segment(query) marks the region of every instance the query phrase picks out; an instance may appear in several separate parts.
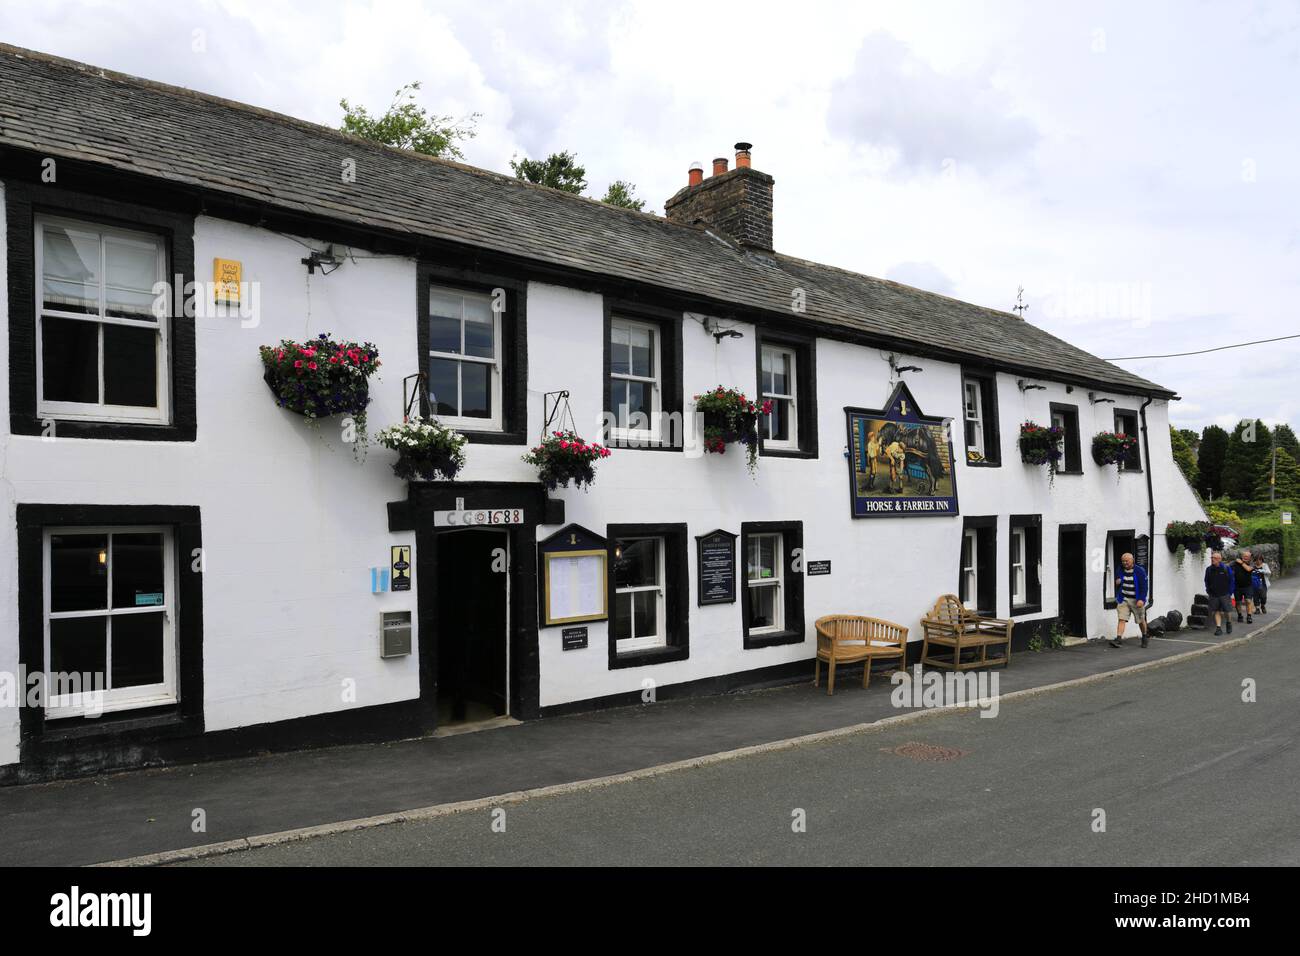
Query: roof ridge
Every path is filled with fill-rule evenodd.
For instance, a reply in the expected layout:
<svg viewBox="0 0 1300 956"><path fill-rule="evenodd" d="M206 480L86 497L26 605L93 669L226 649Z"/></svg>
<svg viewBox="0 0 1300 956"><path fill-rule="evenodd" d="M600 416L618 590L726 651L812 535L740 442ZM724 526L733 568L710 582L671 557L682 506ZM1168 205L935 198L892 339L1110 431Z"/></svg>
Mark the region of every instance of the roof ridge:
<svg viewBox="0 0 1300 956"><path fill-rule="evenodd" d="M538 184L499 172L459 161L430 155L374 141L328 126L288 114L188 87L180 86L98 66L80 61L18 46L0 41L0 53L49 64L163 93L193 98L303 129L314 134L326 134L349 144L448 167L467 173L496 180L503 185L543 191L550 194L595 205L605 209L676 227L696 230L694 226L669 220L663 216L611 204L554 187Z"/></svg>

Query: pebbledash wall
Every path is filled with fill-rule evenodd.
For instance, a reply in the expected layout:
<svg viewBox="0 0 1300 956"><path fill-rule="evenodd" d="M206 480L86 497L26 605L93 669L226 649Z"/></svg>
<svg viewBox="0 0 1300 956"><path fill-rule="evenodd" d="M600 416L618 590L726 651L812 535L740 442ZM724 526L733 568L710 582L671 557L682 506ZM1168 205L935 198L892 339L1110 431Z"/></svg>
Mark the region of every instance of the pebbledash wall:
<svg viewBox="0 0 1300 956"><path fill-rule="evenodd" d="M303 242L321 249L331 236L288 235L199 215L192 236L199 279L215 257L242 261L244 280L260 287L259 325L244 329L237 318L196 319L197 438L189 443L11 435L8 387L0 392L0 671L17 672L20 597L15 527L18 504L181 506L200 509L202 536L202 735L399 704L420 698L419 634L409 657L379 658L378 612L410 609L418 632L417 592L371 594L370 567L387 565L390 545L417 545L415 532L390 533L387 504L407 499L407 486L391 473L392 454L375 444L359 464L331 420L315 430L276 406L261 378L258 345L323 333L376 342L385 366L371 386L370 431L402 419L402 377L418 368L417 260L362 250L331 274L306 274ZM815 344L818 457L807 459L763 457L754 481L734 447L726 456L624 449L600 463L590 492L560 489L565 519L603 535L610 524L685 522L689 547L689 657L641 667L609 667L606 622L591 622L586 649L562 651L560 630L517 621L536 642L538 685L531 712L558 711L638 693L648 677L662 692L736 674L812 671L815 617L832 612L864 613L904 623L919 642L921 617L938 595L958 590L958 561L965 517L997 516L997 614L1011 613L1007 576L1009 515L1042 515L1041 610L1016 621L1049 621L1057 615L1057 526L1087 525L1087 631L1113 635L1115 614L1104 607L1101 555L1108 530L1147 531L1147 475L1094 465L1087 450L1091 434L1112 427L1115 407L1139 408L1142 397L1098 392L1116 403L1091 405L1085 389L1038 380L1046 389L1021 392L1013 375L996 375L1002 466L968 467L960 450L961 367L935 359L901 356L898 363L924 366L905 381L926 415L953 418L959 517L850 518L844 407L882 408L896 382L878 350L821 338ZM697 607L694 536L758 521L801 521L805 558L832 561L832 574L805 578L803 642L746 650L739 603ZM599 294L530 280L527 285L527 442L535 442L543 421L542 394L567 388L580 432L596 435L603 401L604 298ZM1166 400L1154 400L1146 409L1151 453L1142 455L1154 486L1156 538L1151 546L1156 611L1189 605L1201 573L1195 558L1179 570L1160 537L1167 521L1200 517L1199 505L1172 462ZM756 393L755 327L728 319L744 337L715 340L696 314L681 314L684 398L723 383ZM1045 470L1022 465L1014 445L1019 421L1047 422L1053 401L1078 406L1084 474L1058 476L1050 488ZM460 481L536 482L534 471L519 458L527 445L473 443ZM49 764L29 777L151 762L155 751L101 748L85 760ZM0 768L20 761L20 718L13 707L0 709ZM9 315L7 270L0 278L0 314ZM561 527L545 523L535 529L539 541ZM0 357L8 368L9 337L0 336ZM355 682L355 700L341 692L346 680Z"/></svg>

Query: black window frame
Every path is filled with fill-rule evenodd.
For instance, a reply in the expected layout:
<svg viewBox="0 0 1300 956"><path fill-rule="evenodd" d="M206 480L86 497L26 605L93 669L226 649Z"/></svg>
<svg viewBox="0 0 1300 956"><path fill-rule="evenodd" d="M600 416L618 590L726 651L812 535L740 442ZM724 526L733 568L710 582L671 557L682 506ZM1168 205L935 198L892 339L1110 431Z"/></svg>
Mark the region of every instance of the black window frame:
<svg viewBox="0 0 1300 956"><path fill-rule="evenodd" d="M608 668L612 670L674 662L689 659L690 577L687 523L622 523L606 525L607 550ZM658 537L664 538L664 582L666 589L664 613L667 643L666 647L618 653L614 622L616 606L615 552L620 539Z"/></svg>
<svg viewBox="0 0 1300 956"><path fill-rule="evenodd" d="M1042 531L1042 516L1037 514L1010 515L1009 528L1007 566L1008 602L1010 617L1042 612L1042 592L1041 571L1043 538ZM1018 605L1014 602L1013 585L1014 577L1010 540L1017 529L1024 529L1025 553L1022 557L1026 571L1026 602Z"/></svg>
<svg viewBox="0 0 1300 956"><path fill-rule="evenodd" d="M1052 423L1050 417L1059 412L1066 416L1067 427L1063 442L1061 466L1056 469L1055 475L1083 475L1082 448L1081 444L1079 406L1074 404L1051 402L1049 406L1049 427Z"/></svg>
<svg viewBox="0 0 1300 956"><path fill-rule="evenodd" d="M8 179L5 193L9 326L10 433L17 435L47 435L46 418L38 413L37 376L37 350L35 225L38 217L46 215L154 234L162 237L167 258L166 281L174 285L179 274L182 290L195 279L193 215L69 191L52 185L38 186ZM197 430L196 373L196 316L168 311L169 337L168 369L170 421L157 423L73 420L50 416L56 438L181 442L194 442Z"/></svg>
<svg viewBox="0 0 1300 956"><path fill-rule="evenodd" d="M602 347L602 377L600 383L600 406L603 415L608 416L611 410L605 407L608 400L611 371L611 325L615 317L657 326L660 332L661 414L665 420L672 421L672 414L680 424L679 432L666 441L661 430L660 440L652 443L624 442L606 431L602 439L608 447L616 449L652 451L683 451L685 443L683 352L683 312L644 303L635 303L606 296L603 300Z"/></svg>
<svg viewBox="0 0 1300 956"><path fill-rule="evenodd" d="M995 370L963 365L961 372L959 407L961 411L960 419L963 435L963 450L969 452L965 436L965 386L967 379L979 383L984 435L985 457L983 461L972 461L964 455L965 464L969 467L1000 467L1003 461L999 419L997 379ZM991 448L997 457L990 458L988 453Z"/></svg>
<svg viewBox="0 0 1300 956"><path fill-rule="evenodd" d="M429 290L434 285L469 292L492 294L497 287L506 290L506 306L501 316L502 428L498 431L457 428L471 443L524 445L528 440L527 382L528 378L527 343L527 281L508 276L420 261L417 266L417 369L421 374L419 396L421 414L427 417L429 410L427 383L429 341L428 312Z"/></svg>
<svg viewBox="0 0 1300 956"><path fill-rule="evenodd" d="M767 448L760 434L759 452L763 457L801 459L815 459L819 457L816 367L816 337L789 332L775 331L757 328L755 334L756 387L755 396L762 401L762 354L765 346L785 348L793 351L796 361L796 422L798 442L798 449Z"/></svg>
<svg viewBox="0 0 1300 956"><path fill-rule="evenodd" d="M740 532L737 583L742 590L740 604L743 650L802 643L805 639L803 549L803 521L760 521L742 523ZM780 631L751 636L748 622L750 608L746 564L747 545L750 535L781 533L784 566L782 582L783 617L786 626ZM796 564L801 568L798 572L793 570Z"/></svg>
<svg viewBox="0 0 1300 956"><path fill-rule="evenodd" d="M1114 432L1120 432L1121 417L1126 419L1131 428L1123 433L1134 436L1137 440L1129 457L1123 460L1119 469L1120 473L1134 473L1139 474L1143 472L1142 453L1140 435L1140 417L1138 411L1134 409L1116 407L1113 411Z"/></svg>
<svg viewBox="0 0 1300 956"><path fill-rule="evenodd" d="M962 541L969 530L976 530L976 549L975 558L977 573L976 613L982 616L997 617L998 584L996 571L998 516L963 516L962 535L957 551L958 586L955 592L964 605L966 600L962 592L964 585L961 556Z"/></svg>
<svg viewBox="0 0 1300 956"><path fill-rule="evenodd" d="M63 527L157 525L171 528L175 544L176 572L177 702L155 707L121 710L96 717L74 716L47 721L43 707L22 707L20 717L20 763L38 772L77 763L77 754L100 755L105 749L147 745L170 738L203 733L203 556L201 511L194 506L108 505L18 503L17 510L18 577L19 589L19 661L29 674L44 670L44 531Z"/></svg>
<svg viewBox="0 0 1300 956"><path fill-rule="evenodd" d="M1106 597L1108 588L1113 588L1113 578L1115 570L1120 566L1120 556L1126 552L1134 551L1136 540L1136 529L1128 529L1107 530L1105 541L1106 554L1110 556L1110 561L1104 562L1102 586L1103 605L1105 609L1115 609L1118 603L1113 596ZM1128 539L1128 545L1120 545L1120 541Z"/></svg>

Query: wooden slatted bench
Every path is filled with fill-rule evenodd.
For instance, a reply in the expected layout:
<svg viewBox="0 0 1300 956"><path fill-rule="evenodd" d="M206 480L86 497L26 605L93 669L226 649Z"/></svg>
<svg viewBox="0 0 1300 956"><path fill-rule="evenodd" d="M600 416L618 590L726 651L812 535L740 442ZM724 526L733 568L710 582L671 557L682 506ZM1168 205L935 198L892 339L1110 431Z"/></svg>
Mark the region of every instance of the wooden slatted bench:
<svg viewBox="0 0 1300 956"><path fill-rule="evenodd" d="M923 632L922 665L957 670L975 669L1009 664L1011 656L1011 644L1013 621L984 617L964 607L956 595L948 594L940 597L927 616L922 619ZM941 647L940 656L932 656L931 645ZM963 653L972 651L971 659L963 660ZM1001 652L990 657L990 649ZM972 653L978 650L978 656Z"/></svg>
<svg viewBox="0 0 1300 956"><path fill-rule="evenodd" d="M864 661L863 688L868 687L871 674L871 664L876 659L898 658L898 670L904 670L908 628L888 621L857 615L828 615L817 619L815 623L818 643L813 686L819 686L821 662L828 663L828 695L833 695L836 665Z"/></svg>

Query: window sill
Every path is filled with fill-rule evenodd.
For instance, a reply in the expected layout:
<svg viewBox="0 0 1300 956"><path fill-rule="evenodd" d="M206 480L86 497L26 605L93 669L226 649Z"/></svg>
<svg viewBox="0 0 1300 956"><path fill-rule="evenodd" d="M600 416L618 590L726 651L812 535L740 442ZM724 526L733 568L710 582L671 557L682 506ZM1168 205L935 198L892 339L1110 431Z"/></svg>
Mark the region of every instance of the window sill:
<svg viewBox="0 0 1300 956"><path fill-rule="evenodd" d="M1060 469L1055 472L1055 476L1075 476L1084 474L1084 472L1081 468L1072 470Z"/></svg>
<svg viewBox="0 0 1300 956"><path fill-rule="evenodd" d="M610 661L609 670L654 665L688 659L689 653L688 648L673 646L664 647L619 653L616 650Z"/></svg>
<svg viewBox="0 0 1300 956"><path fill-rule="evenodd" d="M805 640L803 630L788 629L780 631L762 633L751 636L747 631L744 637L743 646L746 650L801 643Z"/></svg>
<svg viewBox="0 0 1300 956"><path fill-rule="evenodd" d="M193 720L181 714L179 703L145 709L118 711L95 718L85 717L47 718L40 736L44 741L85 740L102 736L113 737L126 733L170 729L180 729L191 725Z"/></svg>
<svg viewBox="0 0 1300 956"><path fill-rule="evenodd" d="M978 468L997 468L1001 467L1001 461L992 461L988 460L978 461L971 461L967 460L966 463L967 467Z"/></svg>
<svg viewBox="0 0 1300 956"><path fill-rule="evenodd" d="M466 437L469 443L488 444L527 444L527 439L525 433L521 431L472 431L459 429L456 430Z"/></svg>
<svg viewBox="0 0 1300 956"><path fill-rule="evenodd" d="M760 457L767 458L779 458L813 460L819 457L816 452L801 449L771 448L760 446Z"/></svg>
<svg viewBox="0 0 1300 956"><path fill-rule="evenodd" d="M623 438L610 438L605 445L612 450L635 451L679 452L683 450L681 446L676 446L664 443L658 440L642 440Z"/></svg>
<svg viewBox="0 0 1300 956"><path fill-rule="evenodd" d="M193 423L179 424L144 424L50 418L53 423L53 437L58 438L175 442L194 442L196 438L196 427ZM43 419L33 418L20 414L11 414L10 434L41 437L46 437L49 433Z"/></svg>
<svg viewBox="0 0 1300 956"><path fill-rule="evenodd" d="M1009 617L1014 617L1043 612L1041 602L1035 604L1015 605L1011 608Z"/></svg>

